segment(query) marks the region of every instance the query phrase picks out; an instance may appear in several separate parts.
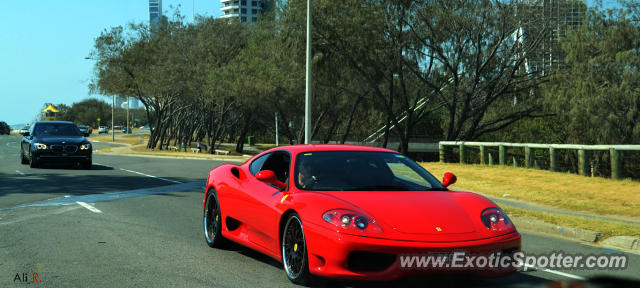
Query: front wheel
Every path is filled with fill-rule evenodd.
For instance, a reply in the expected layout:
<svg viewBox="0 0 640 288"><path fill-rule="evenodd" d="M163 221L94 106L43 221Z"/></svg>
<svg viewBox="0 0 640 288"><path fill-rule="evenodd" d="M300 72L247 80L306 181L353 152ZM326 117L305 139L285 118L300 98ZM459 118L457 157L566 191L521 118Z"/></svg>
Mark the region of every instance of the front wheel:
<svg viewBox="0 0 640 288"><path fill-rule="evenodd" d="M287 218L283 233L281 245L283 264L286 274L290 281L296 284L303 285L307 285L311 281L311 277L308 266L308 255L306 247L306 243L302 223L298 214L294 213Z"/></svg>
<svg viewBox="0 0 640 288"><path fill-rule="evenodd" d="M39 163L35 158L35 157L31 152L30 155L29 160L30 168L38 168L39 164Z"/></svg>
<svg viewBox="0 0 640 288"><path fill-rule="evenodd" d="M21 164L28 164L29 162L29 160L24 156L24 152L21 148L20 154Z"/></svg>
<svg viewBox="0 0 640 288"><path fill-rule="evenodd" d="M207 244L211 247L214 248L220 247L224 244L224 240L221 234L222 224L219 202L215 190L210 189L207 194L203 219L203 230Z"/></svg>

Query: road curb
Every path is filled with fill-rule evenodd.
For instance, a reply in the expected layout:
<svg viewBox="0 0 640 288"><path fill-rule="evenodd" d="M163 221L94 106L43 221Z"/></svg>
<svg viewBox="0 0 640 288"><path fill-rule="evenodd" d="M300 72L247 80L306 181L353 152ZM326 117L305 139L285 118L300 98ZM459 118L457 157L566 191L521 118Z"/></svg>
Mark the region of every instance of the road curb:
<svg viewBox="0 0 640 288"><path fill-rule="evenodd" d="M160 158L169 159L174 159L197 160L222 161L229 162L244 163L250 157L236 158L232 158L214 157L210 158L206 157L192 157L180 156L158 155L146 154L128 153L108 152L103 153L94 153L97 155L117 156L138 157Z"/></svg>
<svg viewBox="0 0 640 288"><path fill-rule="evenodd" d="M603 233L587 230L568 227L561 226L541 221L528 218L516 217L511 218L511 219L519 231L538 233L543 233L558 236L565 238L587 242L596 243L603 235Z"/></svg>
<svg viewBox="0 0 640 288"><path fill-rule="evenodd" d="M626 236L615 236L604 239L601 243L602 245L607 246L630 250L636 252L640 252L640 239L636 237Z"/></svg>

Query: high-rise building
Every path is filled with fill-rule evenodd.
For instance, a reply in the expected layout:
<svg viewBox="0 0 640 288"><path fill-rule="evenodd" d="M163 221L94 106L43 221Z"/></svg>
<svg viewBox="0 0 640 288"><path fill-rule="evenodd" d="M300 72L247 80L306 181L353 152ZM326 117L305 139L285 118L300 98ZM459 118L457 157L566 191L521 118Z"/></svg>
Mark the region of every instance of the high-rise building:
<svg viewBox="0 0 640 288"><path fill-rule="evenodd" d="M585 18L587 7L585 0L523 0L518 2L518 12L523 18L523 24L524 36L525 42L530 37L534 37L538 35L542 35L541 41L537 49L533 52L526 56L531 71L546 74L552 73L564 65L565 54L561 46L561 38L567 35L567 30L576 28L580 26Z"/></svg>
<svg viewBox="0 0 640 288"><path fill-rule="evenodd" d="M149 24L153 29L153 27L157 27L162 17L162 0L149 0Z"/></svg>
<svg viewBox="0 0 640 288"><path fill-rule="evenodd" d="M243 22L256 22L259 14L264 13L272 9L273 0L220 0L223 5L221 9L223 14L220 18L237 18Z"/></svg>

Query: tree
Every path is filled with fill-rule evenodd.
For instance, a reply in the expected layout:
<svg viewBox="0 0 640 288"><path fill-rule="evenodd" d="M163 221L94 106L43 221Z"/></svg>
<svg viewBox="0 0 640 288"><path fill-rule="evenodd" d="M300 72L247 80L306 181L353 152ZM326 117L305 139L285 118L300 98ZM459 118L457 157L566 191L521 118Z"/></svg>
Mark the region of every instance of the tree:
<svg viewBox="0 0 640 288"><path fill-rule="evenodd" d="M567 67L555 76L552 82L545 86L545 101L546 109L555 112L556 116L547 123L557 140L570 143L593 144L599 143L616 144L638 143L640 136L640 28L626 11L602 11L590 8L584 24L576 30L569 32L562 45L567 55L566 60Z"/></svg>

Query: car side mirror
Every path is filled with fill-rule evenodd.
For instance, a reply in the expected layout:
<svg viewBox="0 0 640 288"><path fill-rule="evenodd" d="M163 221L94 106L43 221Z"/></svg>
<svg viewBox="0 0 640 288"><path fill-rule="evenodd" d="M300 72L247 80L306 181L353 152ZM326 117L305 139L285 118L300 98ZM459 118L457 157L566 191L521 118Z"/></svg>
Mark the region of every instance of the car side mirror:
<svg viewBox="0 0 640 288"><path fill-rule="evenodd" d="M447 187L457 182L457 178L454 174L450 172L445 172L447 173L444 173L442 184L446 187Z"/></svg>
<svg viewBox="0 0 640 288"><path fill-rule="evenodd" d="M261 181L275 186L283 190L286 189L287 185L281 181L277 179L277 178L274 172L270 170L262 170L264 171L260 171L256 174L256 178Z"/></svg>
<svg viewBox="0 0 640 288"><path fill-rule="evenodd" d="M30 134L27 130L27 132L20 133L25 137L29 137L30 135Z"/></svg>

